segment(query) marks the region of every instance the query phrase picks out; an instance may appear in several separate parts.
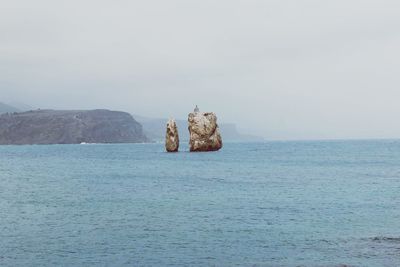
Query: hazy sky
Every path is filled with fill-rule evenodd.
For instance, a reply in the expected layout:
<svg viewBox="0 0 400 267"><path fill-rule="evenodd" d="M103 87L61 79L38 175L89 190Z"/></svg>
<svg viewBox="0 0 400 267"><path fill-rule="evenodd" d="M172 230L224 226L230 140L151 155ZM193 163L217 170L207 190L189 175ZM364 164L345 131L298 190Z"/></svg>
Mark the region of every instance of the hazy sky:
<svg viewBox="0 0 400 267"><path fill-rule="evenodd" d="M400 137L400 2L383 0L324 0L241 0L180 0L114 0L106 1L70 0L66 1L48 0L0 0L0 102L16 101L42 108L82 109L103 108L122 110L145 116L185 118L197 103L201 110L216 112L221 122L235 122L245 131L276 139L347 138L365 138Z"/></svg>

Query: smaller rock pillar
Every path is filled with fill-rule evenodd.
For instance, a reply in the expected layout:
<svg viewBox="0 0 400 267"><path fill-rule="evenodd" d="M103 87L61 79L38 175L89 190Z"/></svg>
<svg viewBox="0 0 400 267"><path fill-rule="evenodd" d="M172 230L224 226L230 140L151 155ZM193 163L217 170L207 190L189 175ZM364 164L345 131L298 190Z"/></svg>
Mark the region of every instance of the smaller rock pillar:
<svg viewBox="0 0 400 267"><path fill-rule="evenodd" d="M165 147L167 152L177 152L179 148L179 138L178 131L176 123L174 119L169 119L167 123L166 136Z"/></svg>

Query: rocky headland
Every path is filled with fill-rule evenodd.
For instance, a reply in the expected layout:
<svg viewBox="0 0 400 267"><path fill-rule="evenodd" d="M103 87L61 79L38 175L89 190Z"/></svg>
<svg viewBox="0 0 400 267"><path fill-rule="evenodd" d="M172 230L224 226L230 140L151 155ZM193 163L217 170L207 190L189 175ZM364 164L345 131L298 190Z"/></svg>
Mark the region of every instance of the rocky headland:
<svg viewBox="0 0 400 267"><path fill-rule="evenodd" d="M105 110L93 110L85 111L81 110L73 111L49 110L37 110L18 113L8 113L0 115L0 144L68 144L91 143L139 143L149 141L143 132L142 127L130 114L124 112Z"/></svg>

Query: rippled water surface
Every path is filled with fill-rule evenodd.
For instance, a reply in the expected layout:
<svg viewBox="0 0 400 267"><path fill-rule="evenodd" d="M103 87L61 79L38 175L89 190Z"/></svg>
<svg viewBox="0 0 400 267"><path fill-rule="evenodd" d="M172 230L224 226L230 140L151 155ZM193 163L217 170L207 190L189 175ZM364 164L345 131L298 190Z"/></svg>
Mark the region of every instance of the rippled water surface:
<svg viewBox="0 0 400 267"><path fill-rule="evenodd" d="M211 266L337 266L344 264L351 266L400 266L400 141L355 141L227 143L221 151L210 153L165 153L161 144L17 146L0 146L0 266L11 266Z"/></svg>

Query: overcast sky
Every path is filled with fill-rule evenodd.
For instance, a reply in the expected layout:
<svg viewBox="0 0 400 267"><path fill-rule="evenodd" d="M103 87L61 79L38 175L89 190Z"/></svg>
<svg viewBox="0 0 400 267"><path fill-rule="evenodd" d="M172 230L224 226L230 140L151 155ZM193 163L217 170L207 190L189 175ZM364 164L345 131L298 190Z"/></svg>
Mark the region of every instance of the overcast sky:
<svg viewBox="0 0 400 267"><path fill-rule="evenodd" d="M400 138L400 2L384 0L311 0L209 0L147 0L143 1L125 0L96 1L74 0L63 1L49 0L0 0L0 102L22 102L38 108L79 109L105 108L126 111L144 116L185 118L197 103L202 111L216 111L220 122L235 122L243 131L275 139L354 138Z"/></svg>

